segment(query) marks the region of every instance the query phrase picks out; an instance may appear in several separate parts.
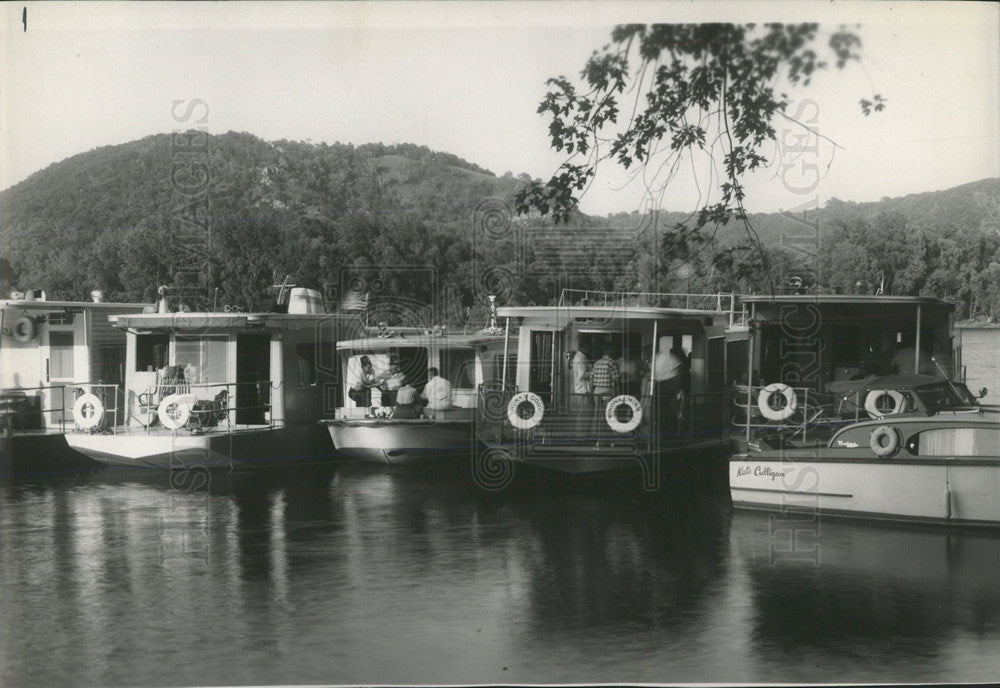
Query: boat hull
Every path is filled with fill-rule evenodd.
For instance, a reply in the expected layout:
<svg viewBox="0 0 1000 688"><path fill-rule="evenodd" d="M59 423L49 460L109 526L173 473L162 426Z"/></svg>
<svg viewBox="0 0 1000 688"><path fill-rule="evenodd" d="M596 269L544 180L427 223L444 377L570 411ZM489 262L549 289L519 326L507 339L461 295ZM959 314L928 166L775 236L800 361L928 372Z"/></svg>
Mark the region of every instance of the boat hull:
<svg viewBox="0 0 1000 688"><path fill-rule="evenodd" d="M597 474L640 475L645 489L655 490L666 484L691 483L704 483L714 489L725 489L726 460L732 451L731 444L714 439L700 442L692 442L663 447L653 450L647 449L644 442L640 444L624 441L613 444L552 444L512 443L500 448L512 462L529 467L575 475Z"/></svg>
<svg viewBox="0 0 1000 688"><path fill-rule="evenodd" d="M102 465L176 469L196 466L208 468L227 467L271 467L306 461L329 461L335 457L327 435L308 425L276 428L254 428L229 432L213 432L197 435L182 431L170 433L161 430L147 434L141 431L113 434L92 434L74 433L67 435L67 441L72 448Z"/></svg>
<svg viewBox="0 0 1000 688"><path fill-rule="evenodd" d="M74 450L68 445L64 433L40 431L36 433L20 433L0 437L0 480L54 477L62 474L99 469L102 465Z"/></svg>
<svg viewBox="0 0 1000 688"><path fill-rule="evenodd" d="M817 450L813 452L769 452L731 457L729 464L730 491L734 507L783 511L803 511L850 517L961 525L1000 526L1000 458L884 459L837 456L835 450Z"/></svg>
<svg viewBox="0 0 1000 688"><path fill-rule="evenodd" d="M423 419L419 420L365 419L361 420L333 420L324 422L336 452L346 458L389 465L426 463L470 457L477 447L472 420L441 421Z"/></svg>

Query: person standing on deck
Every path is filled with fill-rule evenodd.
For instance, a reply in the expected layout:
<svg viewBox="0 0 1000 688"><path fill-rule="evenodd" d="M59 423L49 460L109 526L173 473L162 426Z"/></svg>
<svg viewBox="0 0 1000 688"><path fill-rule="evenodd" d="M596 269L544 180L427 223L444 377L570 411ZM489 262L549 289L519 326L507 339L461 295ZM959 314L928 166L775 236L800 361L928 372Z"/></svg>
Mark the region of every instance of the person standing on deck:
<svg viewBox="0 0 1000 688"><path fill-rule="evenodd" d="M677 432L678 416L676 403L678 391L682 388L684 372L684 362L672 349L672 336L660 337L658 349L654 363L654 394L656 405L656 412L658 423L658 432L662 439L673 435Z"/></svg>
<svg viewBox="0 0 1000 688"><path fill-rule="evenodd" d="M581 438L586 431L592 415L593 405L591 378L591 363L585 350L579 349L574 355L571 361L571 366L573 377L573 393L570 406L574 419L574 427Z"/></svg>
<svg viewBox="0 0 1000 688"><path fill-rule="evenodd" d="M599 434L604 426L603 414L606 403L617 393L620 382L620 373L616 361L606 350L593 366L591 373L591 382L595 407L594 417L595 421L595 431Z"/></svg>

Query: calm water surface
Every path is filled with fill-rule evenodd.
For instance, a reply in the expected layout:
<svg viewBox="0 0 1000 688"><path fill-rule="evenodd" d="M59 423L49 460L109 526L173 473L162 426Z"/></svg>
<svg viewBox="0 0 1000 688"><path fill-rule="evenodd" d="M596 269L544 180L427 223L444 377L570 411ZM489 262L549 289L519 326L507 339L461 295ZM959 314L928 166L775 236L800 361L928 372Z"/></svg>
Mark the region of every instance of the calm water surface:
<svg viewBox="0 0 1000 688"><path fill-rule="evenodd" d="M494 494L478 488L459 470L389 471L368 465L235 475L168 476L107 471L67 482L0 486L0 682L2 686L303 683L393 683L803 681L983 681L1000 677L1000 536L887 527L829 520L782 523L764 514L731 511L726 499L674 489L654 494L592 481L525 480Z"/></svg>

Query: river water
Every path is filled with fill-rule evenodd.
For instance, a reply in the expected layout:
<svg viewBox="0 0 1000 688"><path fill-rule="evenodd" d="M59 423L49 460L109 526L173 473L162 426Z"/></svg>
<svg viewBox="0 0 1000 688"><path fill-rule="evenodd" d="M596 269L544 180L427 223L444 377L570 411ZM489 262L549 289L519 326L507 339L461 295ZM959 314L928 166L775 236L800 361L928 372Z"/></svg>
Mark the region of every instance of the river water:
<svg viewBox="0 0 1000 688"><path fill-rule="evenodd" d="M668 476L664 490L643 493L637 476L616 481L568 479L522 473L513 485L493 493L476 486L466 468L390 470L362 464L228 474L109 470L52 481L0 485L0 682L1 686L593 682L912 682L995 681L1000 675L1000 541L996 534L892 526L732 511L724 489L685 489ZM1000 392L1000 330L965 330L964 355L972 388L990 387L989 402Z"/></svg>
<svg viewBox="0 0 1000 688"><path fill-rule="evenodd" d="M497 493L478 488L462 468L391 470L365 464L179 478L141 471L106 471L59 482L5 485L0 490L0 588L3 597L0 683L4 686L113 685L202 685L335 683L981 681L1000 677L1000 538L993 534L882 526L834 520L784 522L766 514L732 511L725 497L676 487L645 494L634 481L555 480L543 474L525 477Z"/></svg>

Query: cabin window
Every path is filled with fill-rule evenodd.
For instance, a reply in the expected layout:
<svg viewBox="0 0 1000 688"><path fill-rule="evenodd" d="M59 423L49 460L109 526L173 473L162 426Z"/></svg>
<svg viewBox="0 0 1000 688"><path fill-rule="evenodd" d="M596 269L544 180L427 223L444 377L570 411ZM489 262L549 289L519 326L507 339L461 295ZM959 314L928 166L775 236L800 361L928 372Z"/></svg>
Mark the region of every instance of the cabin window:
<svg viewBox="0 0 1000 688"><path fill-rule="evenodd" d="M167 334L145 334L136 336L136 372L151 371L167 366L168 361L168 351L169 339Z"/></svg>
<svg viewBox="0 0 1000 688"><path fill-rule="evenodd" d="M507 358L506 385L507 389L514 389L516 382L517 354L508 354ZM503 354L494 354L493 360L491 380L498 383L502 380L503 374L504 358Z"/></svg>
<svg viewBox="0 0 1000 688"><path fill-rule="evenodd" d="M908 448L911 453L926 456L959 456L994 457L1000 455L1000 434L993 429L977 427L973 428L943 428L924 431L908 442Z"/></svg>
<svg viewBox="0 0 1000 688"><path fill-rule="evenodd" d="M207 337L187 337L177 336L175 342L175 365L183 367L186 380L191 383L219 383L228 382L229 358L229 340L227 336Z"/></svg>
<svg viewBox="0 0 1000 688"><path fill-rule="evenodd" d="M448 349L440 351L440 374L450 382L454 389L475 389L475 351L468 349Z"/></svg>

